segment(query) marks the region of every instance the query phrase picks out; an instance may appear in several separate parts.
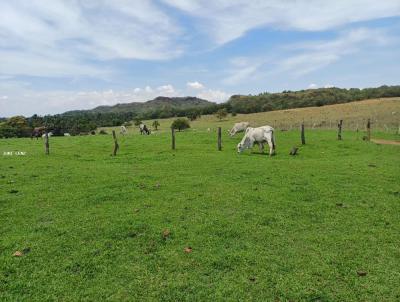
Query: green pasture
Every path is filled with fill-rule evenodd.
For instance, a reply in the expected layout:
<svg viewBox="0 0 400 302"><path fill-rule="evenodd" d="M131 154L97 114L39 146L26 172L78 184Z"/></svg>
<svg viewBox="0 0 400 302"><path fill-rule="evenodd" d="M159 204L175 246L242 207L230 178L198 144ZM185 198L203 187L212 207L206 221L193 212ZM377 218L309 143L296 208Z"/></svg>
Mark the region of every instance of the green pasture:
<svg viewBox="0 0 400 302"><path fill-rule="evenodd" d="M18 139L0 139L0 301L400 301L400 147L362 141L362 133L343 131L343 141L336 141L336 131L318 130L306 132L307 145L301 146L297 157L289 156L290 148L300 142L299 131L276 132L277 156L260 155L257 148L239 155L235 148L242 135L229 139L226 126L223 130L223 151L217 151L215 126L211 131L195 130L176 133L176 151L171 151L170 131L162 131L149 136L134 135L118 136L120 147L117 157L112 157L113 142L111 135L50 138L50 154L46 157L42 140ZM381 138L399 139L395 134L381 134ZM3 152L27 152L23 156ZM21 258L12 255L17 251L22 252Z"/></svg>

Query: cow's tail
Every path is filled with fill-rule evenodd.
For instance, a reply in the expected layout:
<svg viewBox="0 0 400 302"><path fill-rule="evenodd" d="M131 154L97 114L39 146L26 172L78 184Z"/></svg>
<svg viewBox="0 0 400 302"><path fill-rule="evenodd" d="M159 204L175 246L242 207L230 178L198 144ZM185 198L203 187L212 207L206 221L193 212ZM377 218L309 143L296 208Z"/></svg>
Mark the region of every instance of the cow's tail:
<svg viewBox="0 0 400 302"><path fill-rule="evenodd" d="M275 152L275 146L276 148L275 142L275 138L274 129L272 129L271 134L271 140L273 149Z"/></svg>
<svg viewBox="0 0 400 302"><path fill-rule="evenodd" d="M275 139L274 130L275 129L271 128L270 133L270 137L267 137L268 143L270 147L270 156L274 155L275 153Z"/></svg>

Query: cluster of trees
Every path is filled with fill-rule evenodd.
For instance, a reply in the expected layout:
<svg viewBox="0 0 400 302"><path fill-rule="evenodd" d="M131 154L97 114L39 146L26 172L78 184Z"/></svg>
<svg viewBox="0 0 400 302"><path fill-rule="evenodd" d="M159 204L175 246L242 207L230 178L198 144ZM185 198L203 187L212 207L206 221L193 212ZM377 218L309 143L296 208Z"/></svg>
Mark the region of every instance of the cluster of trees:
<svg viewBox="0 0 400 302"><path fill-rule="evenodd" d="M31 127L30 127L26 118L22 116L15 116L8 119L3 119L3 120L0 124L0 138L19 137L23 137L30 136L32 131Z"/></svg>
<svg viewBox="0 0 400 302"><path fill-rule="evenodd" d="M270 93L266 92L256 95L233 95L226 104L227 110L232 113L249 113L305 107L320 106L343 103L367 99L390 97L396 97L400 96L400 86L382 86L377 88L368 88L364 89L352 88L351 89L329 88L312 89L296 91L284 91L281 93Z"/></svg>
<svg viewBox="0 0 400 302"><path fill-rule="evenodd" d="M7 119L0 119L0 137L15 137L30 136L33 127L45 126L56 135L61 135L66 132L75 135L82 133L89 133L98 127L119 126L135 119L135 125L142 120L175 117L181 118L186 117L193 122L202 115L215 114L218 119L224 119L229 112L233 115L240 113L251 113L294 108L329 105L373 98L400 97L400 86L382 86L377 88L369 88L363 89L353 88L349 89L329 88L312 89L296 91L284 91L280 93L270 93L266 92L255 95L233 95L226 103L218 104L213 103L205 104L199 107L179 107L168 105L149 108L145 111L109 112L83 111L73 111L62 114L41 116L36 115L26 118L20 116ZM158 103L164 100L160 99ZM156 129L158 126L153 125Z"/></svg>

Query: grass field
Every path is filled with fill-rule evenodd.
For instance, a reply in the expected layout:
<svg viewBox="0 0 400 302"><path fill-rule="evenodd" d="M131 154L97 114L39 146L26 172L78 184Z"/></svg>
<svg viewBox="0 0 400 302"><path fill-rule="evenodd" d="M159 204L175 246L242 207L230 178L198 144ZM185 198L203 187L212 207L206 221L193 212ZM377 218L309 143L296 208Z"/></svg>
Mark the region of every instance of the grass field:
<svg viewBox="0 0 400 302"><path fill-rule="evenodd" d="M384 146L362 141L362 133L343 131L343 141L337 141L335 131L323 130L306 131L307 145L301 148L297 157L288 156L289 149L299 141L299 131L277 132L277 157L248 152L238 155L234 149L241 136L229 139L224 128L223 151L217 152L215 132L193 131L177 133L177 150L170 151L170 133L159 133L149 136L131 135L118 138L121 148L117 157L111 157L112 139L110 135L51 138L50 155L45 157L42 140L18 139L0 140L0 151L24 151L26 155L2 156L0 162L0 301L311 301L400 301L400 147ZM381 138L399 139L397 135L382 133ZM12 256L16 250L23 252L22 258ZM193 250L189 254L183 250L189 247Z"/></svg>

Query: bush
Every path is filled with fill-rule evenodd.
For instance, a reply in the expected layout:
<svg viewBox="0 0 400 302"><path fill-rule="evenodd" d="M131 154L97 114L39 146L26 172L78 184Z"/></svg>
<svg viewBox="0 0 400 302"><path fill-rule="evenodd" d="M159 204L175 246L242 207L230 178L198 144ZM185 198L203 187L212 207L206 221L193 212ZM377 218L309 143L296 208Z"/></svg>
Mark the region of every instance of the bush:
<svg viewBox="0 0 400 302"><path fill-rule="evenodd" d="M178 131L184 130L185 129L190 128L190 124L188 120L184 118L179 118L175 120L174 120L172 124L171 123L171 128L176 129L178 129Z"/></svg>
<svg viewBox="0 0 400 302"><path fill-rule="evenodd" d="M227 110L224 107L223 109L219 109L216 113L215 116L220 120L221 120L227 116L228 114Z"/></svg>
<svg viewBox="0 0 400 302"><path fill-rule="evenodd" d="M158 130L159 125L160 127L160 122L159 124L158 120L154 120L152 124L152 126L156 129L154 130Z"/></svg>

